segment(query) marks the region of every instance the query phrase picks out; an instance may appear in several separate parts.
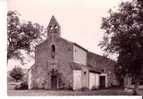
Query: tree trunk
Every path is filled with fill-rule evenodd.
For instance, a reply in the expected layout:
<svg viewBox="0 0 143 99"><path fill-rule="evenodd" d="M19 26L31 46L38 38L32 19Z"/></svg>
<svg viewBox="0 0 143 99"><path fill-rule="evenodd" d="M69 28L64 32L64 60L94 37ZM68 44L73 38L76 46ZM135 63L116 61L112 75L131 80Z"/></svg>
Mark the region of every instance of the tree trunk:
<svg viewBox="0 0 143 99"><path fill-rule="evenodd" d="M138 95L138 90L139 84L139 80L136 78L133 91L133 95Z"/></svg>
<svg viewBox="0 0 143 99"><path fill-rule="evenodd" d="M127 89L129 88L129 76L127 75L125 75L124 80L124 88Z"/></svg>

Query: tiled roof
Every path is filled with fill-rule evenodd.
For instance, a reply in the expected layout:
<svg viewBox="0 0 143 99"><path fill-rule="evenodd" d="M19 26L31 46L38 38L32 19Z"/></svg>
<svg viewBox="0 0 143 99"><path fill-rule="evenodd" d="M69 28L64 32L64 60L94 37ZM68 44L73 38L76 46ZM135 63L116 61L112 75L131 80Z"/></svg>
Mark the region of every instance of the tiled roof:
<svg viewBox="0 0 143 99"><path fill-rule="evenodd" d="M88 65L90 65L94 67L95 68L97 69L95 70L100 70L102 72L106 72L106 73L110 71L114 72L114 69L116 65L116 62L110 59L100 55L92 53L93 52L89 52L87 56L87 61Z"/></svg>
<svg viewBox="0 0 143 99"><path fill-rule="evenodd" d="M103 56L96 54L92 52L88 52L88 59L91 60L89 59L93 58L97 61L103 62L101 61L103 61L117 63L115 61Z"/></svg>
<svg viewBox="0 0 143 99"><path fill-rule="evenodd" d="M74 70L82 70L84 68L88 69L90 72L99 73L102 71L100 70L88 65L84 65L73 62L71 62L70 65L73 71Z"/></svg>
<svg viewBox="0 0 143 99"><path fill-rule="evenodd" d="M99 73L101 73L101 69L90 65L87 65L87 66L89 70L89 71Z"/></svg>
<svg viewBox="0 0 143 99"><path fill-rule="evenodd" d="M76 43L73 43L74 45L82 49L87 52L88 52L88 50Z"/></svg>
<svg viewBox="0 0 143 99"><path fill-rule="evenodd" d="M71 62L70 65L73 70L81 70L83 65L73 62Z"/></svg>

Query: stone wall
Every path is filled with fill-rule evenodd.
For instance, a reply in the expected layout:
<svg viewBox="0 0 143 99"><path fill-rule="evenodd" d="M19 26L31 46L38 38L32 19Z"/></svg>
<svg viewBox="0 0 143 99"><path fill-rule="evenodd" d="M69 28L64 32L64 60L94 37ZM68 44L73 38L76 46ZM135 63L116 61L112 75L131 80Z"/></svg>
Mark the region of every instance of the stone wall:
<svg viewBox="0 0 143 99"><path fill-rule="evenodd" d="M94 89L98 89L99 87L99 74L90 72L89 75L89 88L90 90Z"/></svg>
<svg viewBox="0 0 143 99"><path fill-rule="evenodd" d="M87 51L86 51L79 47L75 45L73 47L73 62L79 63L80 64L87 65Z"/></svg>
<svg viewBox="0 0 143 99"><path fill-rule="evenodd" d="M117 79L114 71L115 65L116 63L113 61L109 59L99 55L89 52L87 56L87 64L92 66L96 68L94 69L97 69L103 73L107 74L107 80L108 78L107 84L108 82L108 87L113 86L115 86L119 84L118 80Z"/></svg>
<svg viewBox="0 0 143 99"><path fill-rule="evenodd" d="M82 73L81 71L82 77L81 79L82 83L82 88L89 88L89 71L84 65L82 68Z"/></svg>
<svg viewBox="0 0 143 99"><path fill-rule="evenodd" d="M81 79L82 75L82 71L80 70L73 70L73 90L80 90L82 87L82 77Z"/></svg>
<svg viewBox="0 0 143 99"><path fill-rule="evenodd" d="M50 89L51 87L51 75L50 73L52 69L57 70L57 74L59 79L60 79L62 85L58 85L58 88L62 87L66 87L67 88L72 87L72 81L73 83L72 76L72 70L69 63L71 63L73 59L72 54L73 56L73 48L72 43L69 42L59 37L50 38L50 36L46 41L37 46L35 50L35 64L32 69L32 83L33 88L39 88ZM55 44L55 57L54 60L51 56L51 45Z"/></svg>

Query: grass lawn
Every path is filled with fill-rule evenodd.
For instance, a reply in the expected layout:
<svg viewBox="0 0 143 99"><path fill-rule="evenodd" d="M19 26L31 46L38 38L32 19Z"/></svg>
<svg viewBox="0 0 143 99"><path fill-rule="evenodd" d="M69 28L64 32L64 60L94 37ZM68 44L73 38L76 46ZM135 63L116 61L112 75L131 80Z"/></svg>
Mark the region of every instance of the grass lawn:
<svg viewBox="0 0 143 99"><path fill-rule="evenodd" d="M120 89L102 89L102 90L86 91L78 91L62 90L55 91L53 90L8 90L8 95L11 96L81 96L86 95L84 96L93 95L130 95L133 93L129 92L125 92L124 90Z"/></svg>
<svg viewBox="0 0 143 99"><path fill-rule="evenodd" d="M85 96L92 95L90 96L97 95L132 95L132 93L130 92L126 92L125 90L117 88L104 89L100 89L92 91L80 91L64 90L56 90L58 91L52 90L14 90L14 88L15 84L11 84L9 85L8 83L8 95L11 96ZM143 95L143 90L140 90L139 93L141 95Z"/></svg>
<svg viewBox="0 0 143 99"><path fill-rule="evenodd" d="M80 96L85 95L131 95L131 93L125 92L121 90L103 90L89 91L71 91L67 90L69 91L64 90L60 91L56 91L42 90L8 90L8 95L13 96L66 96L64 95L73 96L77 96L75 95L79 96L82 95Z"/></svg>

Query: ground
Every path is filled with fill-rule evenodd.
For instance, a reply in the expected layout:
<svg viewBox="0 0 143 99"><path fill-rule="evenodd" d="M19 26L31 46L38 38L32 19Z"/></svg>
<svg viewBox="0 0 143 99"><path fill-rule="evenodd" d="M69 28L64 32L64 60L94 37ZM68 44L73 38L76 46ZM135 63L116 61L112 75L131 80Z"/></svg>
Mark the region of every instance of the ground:
<svg viewBox="0 0 143 99"><path fill-rule="evenodd" d="M9 90L8 93L9 96L63 96L67 95L70 96L78 96L87 95L85 96L90 95L130 95L130 93L124 92L120 90L111 90L113 91L109 90L104 90L90 91L64 91L66 90L62 91L54 91L40 90Z"/></svg>
<svg viewBox="0 0 143 99"><path fill-rule="evenodd" d="M132 95L132 93L130 92L125 91L124 89L118 88L101 89L100 89L92 91L79 91L63 90L56 90L58 91L52 90L14 90L14 84L8 84L8 95L11 96L80 96L95 95ZM141 95L143 95L143 90L140 90L139 93Z"/></svg>

